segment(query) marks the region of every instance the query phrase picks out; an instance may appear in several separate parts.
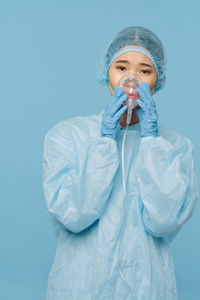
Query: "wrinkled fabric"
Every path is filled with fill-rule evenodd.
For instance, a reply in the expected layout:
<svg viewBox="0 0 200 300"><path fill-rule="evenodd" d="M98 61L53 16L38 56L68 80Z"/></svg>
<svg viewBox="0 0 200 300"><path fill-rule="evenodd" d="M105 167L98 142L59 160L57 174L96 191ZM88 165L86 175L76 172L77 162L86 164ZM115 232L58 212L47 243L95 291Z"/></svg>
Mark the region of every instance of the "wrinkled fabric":
<svg viewBox="0 0 200 300"><path fill-rule="evenodd" d="M117 261L117 250L121 225L125 227L119 250L119 262L128 283L132 288L138 300L177 300L177 294L173 263L170 248L170 243L181 227L192 215L198 196L198 191L193 159L193 146L190 140L172 131L159 126L159 137L140 137L140 124L132 125L128 130L125 146L125 162L127 197L127 210L125 211L123 192L121 166L121 146L124 130L118 128L116 140L101 136L101 126L102 114L85 117L77 117L60 122L47 132L44 143L43 170L43 187L48 211L54 222L58 238L56 254L48 279L47 300L133 300L127 285L120 276Z"/></svg>

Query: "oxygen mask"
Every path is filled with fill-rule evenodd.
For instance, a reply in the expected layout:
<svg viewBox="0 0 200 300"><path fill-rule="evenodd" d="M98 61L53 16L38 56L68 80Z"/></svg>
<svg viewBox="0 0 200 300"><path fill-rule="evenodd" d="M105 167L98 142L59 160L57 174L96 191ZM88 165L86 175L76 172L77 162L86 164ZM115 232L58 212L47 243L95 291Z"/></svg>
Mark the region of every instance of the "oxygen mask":
<svg viewBox="0 0 200 300"><path fill-rule="evenodd" d="M129 124L131 124L130 123L132 112L133 109L137 109L139 107L136 101L138 99L140 99L140 97L136 90L139 86L139 82L143 82L143 79L140 73L136 73L126 72L120 79L120 80L118 83L118 85L122 87L124 90L124 94L126 94L128 95L128 99L126 100L124 104L128 106L127 121L126 123Z"/></svg>

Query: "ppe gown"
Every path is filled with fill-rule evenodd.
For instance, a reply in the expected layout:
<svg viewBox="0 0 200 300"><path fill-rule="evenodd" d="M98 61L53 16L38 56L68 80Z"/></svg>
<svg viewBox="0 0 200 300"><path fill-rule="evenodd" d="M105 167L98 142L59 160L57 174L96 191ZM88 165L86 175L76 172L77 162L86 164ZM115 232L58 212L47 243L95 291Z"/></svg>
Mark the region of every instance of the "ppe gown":
<svg viewBox="0 0 200 300"><path fill-rule="evenodd" d="M59 122L46 134L44 142L43 169L43 188L46 201L46 206L53 221L58 238L58 242L54 261L49 274L46 300L176 300L177 295L173 264L170 248L170 243L181 227L192 215L198 196L197 181L194 168L193 157L193 146L190 140L171 130L159 126L159 137L140 137L140 127L139 123L128 128L125 145L125 176L127 193L126 197L127 205L125 210L121 166L121 148L124 131L120 126L117 133L116 141L107 137L101 137L101 127L102 113L96 115L73 118ZM119 265L124 275L126 281L119 275ZM123 226L124 230L119 246L120 231ZM135 299L131 295L128 284L134 292Z"/></svg>

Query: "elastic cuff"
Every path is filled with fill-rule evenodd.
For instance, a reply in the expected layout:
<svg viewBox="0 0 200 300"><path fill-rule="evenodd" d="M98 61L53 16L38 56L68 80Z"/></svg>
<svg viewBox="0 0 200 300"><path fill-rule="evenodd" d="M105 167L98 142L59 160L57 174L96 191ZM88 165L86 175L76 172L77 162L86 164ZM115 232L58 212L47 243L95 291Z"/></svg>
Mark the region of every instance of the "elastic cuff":
<svg viewBox="0 0 200 300"><path fill-rule="evenodd" d="M109 134L103 134L100 136L105 137L107 137L113 140L115 140L115 135Z"/></svg>
<svg viewBox="0 0 200 300"><path fill-rule="evenodd" d="M146 133L148 134L141 134L141 138L150 137L157 138L161 135L157 134L153 134L149 133L150 134Z"/></svg>

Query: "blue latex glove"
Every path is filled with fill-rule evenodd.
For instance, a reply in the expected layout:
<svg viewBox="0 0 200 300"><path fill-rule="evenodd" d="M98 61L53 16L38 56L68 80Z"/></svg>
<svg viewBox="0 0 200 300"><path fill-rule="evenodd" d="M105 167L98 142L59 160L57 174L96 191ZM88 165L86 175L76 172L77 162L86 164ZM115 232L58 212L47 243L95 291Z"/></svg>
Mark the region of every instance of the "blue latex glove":
<svg viewBox="0 0 200 300"><path fill-rule="evenodd" d="M115 140L116 136L117 129L119 124L119 122L124 112L128 109L127 105L122 106L125 101L126 99L127 101L128 96L127 94L123 94L123 88L118 86L115 90L115 91L103 114L101 128L101 135L104 136L111 138Z"/></svg>
<svg viewBox="0 0 200 300"><path fill-rule="evenodd" d="M140 82L139 84L139 88L135 88L138 93L140 97L141 98L136 100L136 101L139 106L139 107L136 111L138 116L141 128L141 137L153 136L156 137L158 136L158 124L157 126L158 114L156 108L156 106L152 96L151 93L149 86L147 82Z"/></svg>

